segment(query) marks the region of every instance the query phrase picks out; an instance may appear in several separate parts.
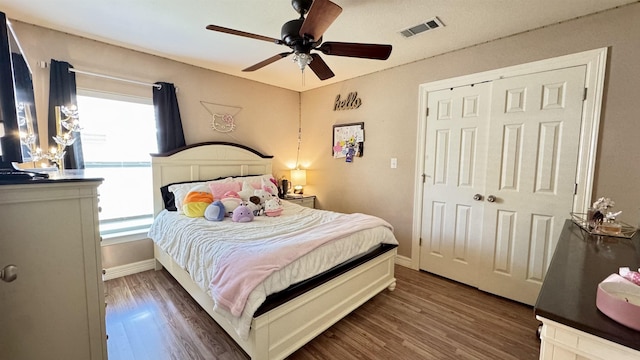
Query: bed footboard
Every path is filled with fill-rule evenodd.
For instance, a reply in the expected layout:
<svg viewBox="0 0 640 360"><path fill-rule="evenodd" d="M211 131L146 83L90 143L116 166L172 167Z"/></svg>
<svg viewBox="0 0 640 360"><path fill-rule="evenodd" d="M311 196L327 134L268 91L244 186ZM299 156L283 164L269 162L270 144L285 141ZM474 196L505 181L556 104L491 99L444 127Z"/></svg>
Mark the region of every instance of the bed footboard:
<svg viewBox="0 0 640 360"><path fill-rule="evenodd" d="M397 252L395 248L380 255L329 281L253 319L248 341L242 340L224 318L213 312L213 300L192 281L188 273L179 267L167 253L154 244L154 252L156 260L165 267L168 271L203 308L239 345L253 360L282 359L295 351L384 289L395 287L394 264Z"/></svg>

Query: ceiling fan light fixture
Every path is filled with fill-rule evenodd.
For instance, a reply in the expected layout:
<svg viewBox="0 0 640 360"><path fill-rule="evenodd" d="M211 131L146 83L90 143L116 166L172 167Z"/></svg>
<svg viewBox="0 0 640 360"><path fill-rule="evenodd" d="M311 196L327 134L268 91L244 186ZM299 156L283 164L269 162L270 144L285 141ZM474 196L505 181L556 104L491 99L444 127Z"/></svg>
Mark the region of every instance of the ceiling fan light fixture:
<svg viewBox="0 0 640 360"><path fill-rule="evenodd" d="M303 53L295 53L292 59L298 66L302 72L303 70L304 72L305 67L311 63L312 59L312 58L309 54Z"/></svg>
<svg viewBox="0 0 640 360"><path fill-rule="evenodd" d="M299 18L284 23L281 29L281 38L279 39L214 25L209 25L205 28L209 30L268 42L289 47L292 51L280 53L242 70L248 72L260 69L276 61L293 54L293 60L299 67L303 76L304 84L304 69L308 66L321 81L336 76L318 53L309 53L314 49L326 55L381 60L387 60L391 53L391 45L360 43L334 42L323 42L323 34L342 12L342 8L330 0L291 0L293 8L300 14Z"/></svg>

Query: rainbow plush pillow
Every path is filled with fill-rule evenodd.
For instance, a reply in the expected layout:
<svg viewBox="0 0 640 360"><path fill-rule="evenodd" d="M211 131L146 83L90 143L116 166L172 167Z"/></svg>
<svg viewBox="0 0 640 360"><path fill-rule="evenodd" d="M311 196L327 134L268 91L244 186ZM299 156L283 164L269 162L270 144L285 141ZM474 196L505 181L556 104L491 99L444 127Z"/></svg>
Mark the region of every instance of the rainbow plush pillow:
<svg viewBox="0 0 640 360"><path fill-rule="evenodd" d="M205 213L206 208L213 202L213 197L207 185L200 185L191 189L187 194L183 201L183 212L185 216L192 217L203 217Z"/></svg>

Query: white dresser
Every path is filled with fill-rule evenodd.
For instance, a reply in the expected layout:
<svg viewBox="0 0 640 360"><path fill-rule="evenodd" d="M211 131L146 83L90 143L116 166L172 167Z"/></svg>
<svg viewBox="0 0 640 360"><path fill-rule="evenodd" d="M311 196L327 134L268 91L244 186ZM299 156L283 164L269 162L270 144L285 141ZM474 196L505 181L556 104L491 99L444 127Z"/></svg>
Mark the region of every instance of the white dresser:
<svg viewBox="0 0 640 360"><path fill-rule="evenodd" d="M537 319L542 322L540 360L640 360L640 332L624 326L609 318L596 307L597 288L599 283L613 273L617 273L620 266L628 266L633 269L640 268L640 232L630 239L588 234L570 220L566 220L534 309Z"/></svg>
<svg viewBox="0 0 640 360"><path fill-rule="evenodd" d="M100 239L98 229L98 188L102 179L83 179L78 175L71 178L26 184L0 185L0 269L6 268L4 281L0 281L0 360L64 359L69 360L94 360L107 358L105 323L105 304L102 280ZM18 274L14 281L8 282L10 273L15 270ZM15 264L13 270L6 267Z"/></svg>

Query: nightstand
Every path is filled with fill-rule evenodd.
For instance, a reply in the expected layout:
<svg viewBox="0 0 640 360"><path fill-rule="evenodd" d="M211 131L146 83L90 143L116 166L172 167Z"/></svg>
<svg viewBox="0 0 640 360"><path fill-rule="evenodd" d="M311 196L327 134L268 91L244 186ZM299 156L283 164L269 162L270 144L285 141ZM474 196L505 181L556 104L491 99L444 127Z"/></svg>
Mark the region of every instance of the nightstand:
<svg viewBox="0 0 640 360"><path fill-rule="evenodd" d="M311 195L293 196L286 195L284 199L290 202L306 207L311 208L315 208L315 203L316 197L315 195Z"/></svg>

